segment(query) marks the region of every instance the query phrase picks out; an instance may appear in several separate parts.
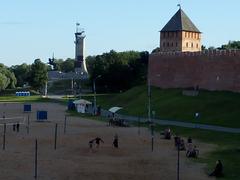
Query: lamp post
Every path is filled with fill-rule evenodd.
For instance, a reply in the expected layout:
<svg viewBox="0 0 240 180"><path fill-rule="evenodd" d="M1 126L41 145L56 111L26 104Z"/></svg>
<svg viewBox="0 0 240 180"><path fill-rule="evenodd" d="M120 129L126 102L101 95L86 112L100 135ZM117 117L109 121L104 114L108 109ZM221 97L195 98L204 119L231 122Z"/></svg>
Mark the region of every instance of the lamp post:
<svg viewBox="0 0 240 180"><path fill-rule="evenodd" d="M152 122L151 117L151 91L150 80L150 76L148 79L148 120L150 124Z"/></svg>
<svg viewBox="0 0 240 180"><path fill-rule="evenodd" d="M96 100L97 102L96 97L96 87L95 83L98 77L99 79L101 76L102 75L98 75L97 77L93 79L93 83L94 97L94 115L96 115L96 111L97 107L96 109L97 105L97 103Z"/></svg>

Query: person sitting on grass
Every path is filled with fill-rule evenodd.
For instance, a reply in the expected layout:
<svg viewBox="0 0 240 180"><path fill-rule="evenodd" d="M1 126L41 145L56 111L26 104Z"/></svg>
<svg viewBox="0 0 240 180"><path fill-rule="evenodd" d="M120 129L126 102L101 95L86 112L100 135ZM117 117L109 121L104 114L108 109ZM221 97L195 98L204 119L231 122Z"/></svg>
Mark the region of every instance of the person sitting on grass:
<svg viewBox="0 0 240 180"><path fill-rule="evenodd" d="M184 139L181 138L179 148L180 151L186 150L185 145Z"/></svg>
<svg viewBox="0 0 240 180"><path fill-rule="evenodd" d="M213 172L209 174L209 176L222 177L223 175L223 166L220 160L218 160L217 159L215 168Z"/></svg>
<svg viewBox="0 0 240 180"><path fill-rule="evenodd" d="M192 143L189 143L188 145L188 149L186 155L188 157L192 157L197 158L199 154L199 151L196 146L193 147Z"/></svg>
<svg viewBox="0 0 240 180"><path fill-rule="evenodd" d="M188 137L187 143L192 143L192 138L190 137Z"/></svg>
<svg viewBox="0 0 240 180"><path fill-rule="evenodd" d="M181 139L177 134L174 138L175 143L175 147L179 147L177 146L180 145L180 139Z"/></svg>
<svg viewBox="0 0 240 180"><path fill-rule="evenodd" d="M168 129L165 129L164 134L164 138L167 139L171 139L171 132L170 128L166 128Z"/></svg>

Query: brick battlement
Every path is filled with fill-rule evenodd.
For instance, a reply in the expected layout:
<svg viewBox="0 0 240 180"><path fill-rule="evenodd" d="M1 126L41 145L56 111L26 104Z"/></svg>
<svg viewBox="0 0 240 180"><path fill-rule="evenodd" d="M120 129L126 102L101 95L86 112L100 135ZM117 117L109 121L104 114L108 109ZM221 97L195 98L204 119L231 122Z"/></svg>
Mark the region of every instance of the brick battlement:
<svg viewBox="0 0 240 180"><path fill-rule="evenodd" d="M158 52L152 53L152 55L157 56L164 56L171 57L169 56L176 57L184 57L189 56L187 57L196 56L230 56L228 57L235 56L239 56L240 58L240 50L203 50L205 51L193 52Z"/></svg>
<svg viewBox="0 0 240 180"><path fill-rule="evenodd" d="M179 88L198 87L202 89L213 90L225 90L229 91L240 92L240 50L215 50L211 51L207 51L197 52L170 52L166 53L160 52L150 54L149 59L148 74L151 81L151 85L163 88Z"/></svg>

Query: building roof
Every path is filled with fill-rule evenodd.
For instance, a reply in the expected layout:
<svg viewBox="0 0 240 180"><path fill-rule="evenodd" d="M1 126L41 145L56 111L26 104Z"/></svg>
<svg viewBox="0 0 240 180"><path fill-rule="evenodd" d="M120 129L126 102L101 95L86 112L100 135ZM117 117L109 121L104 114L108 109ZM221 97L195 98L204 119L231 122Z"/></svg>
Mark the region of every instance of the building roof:
<svg viewBox="0 0 240 180"><path fill-rule="evenodd" d="M174 31L184 31L197 32L201 33L200 32L196 26L193 23L190 19L181 8L176 12L176 13L163 28L161 31L161 32Z"/></svg>

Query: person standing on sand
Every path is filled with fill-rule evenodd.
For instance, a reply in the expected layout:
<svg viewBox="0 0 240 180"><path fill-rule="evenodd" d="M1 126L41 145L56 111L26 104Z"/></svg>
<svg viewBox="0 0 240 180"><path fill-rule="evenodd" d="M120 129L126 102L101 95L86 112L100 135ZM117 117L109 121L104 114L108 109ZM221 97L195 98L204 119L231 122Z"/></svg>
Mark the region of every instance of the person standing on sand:
<svg viewBox="0 0 240 180"><path fill-rule="evenodd" d="M96 138L95 139L97 147L96 145L97 149L98 148L100 144L100 142L104 143L104 141L100 138L98 137Z"/></svg>
<svg viewBox="0 0 240 180"><path fill-rule="evenodd" d="M115 134L113 142L113 146L116 148L118 148L118 136L119 135Z"/></svg>
<svg viewBox="0 0 240 180"><path fill-rule="evenodd" d="M89 148L92 149L93 148L93 144L94 140L90 140L92 141L89 141Z"/></svg>

